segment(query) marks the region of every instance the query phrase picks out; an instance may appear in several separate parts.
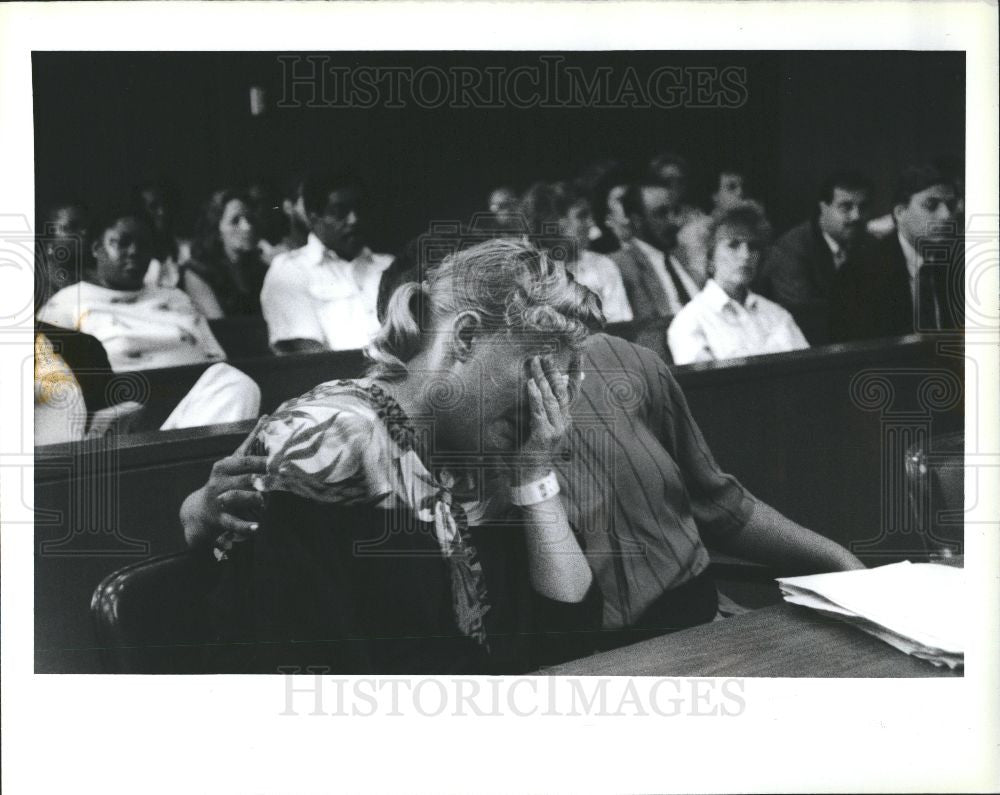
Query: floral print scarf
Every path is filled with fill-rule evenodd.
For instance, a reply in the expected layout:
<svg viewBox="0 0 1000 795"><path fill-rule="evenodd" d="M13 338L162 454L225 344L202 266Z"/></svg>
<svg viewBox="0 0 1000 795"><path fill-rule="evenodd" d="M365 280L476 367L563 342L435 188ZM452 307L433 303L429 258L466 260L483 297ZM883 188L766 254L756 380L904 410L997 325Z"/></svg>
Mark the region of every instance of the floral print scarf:
<svg viewBox="0 0 1000 795"><path fill-rule="evenodd" d="M405 507L419 520L433 526L438 546L450 572L453 614L459 631L486 646L484 617L489 608L482 568L468 534L468 523L463 505L453 500L448 473L435 478L426 468L414 448L415 432L400 405L379 386L366 379L354 381L342 380L323 383L300 397L285 402L274 414L262 417L240 449L247 454L268 456L262 487L264 493L282 490L313 501L343 505L364 505L389 511ZM214 547L217 560L225 560L232 546L247 536L229 531L219 536Z"/></svg>

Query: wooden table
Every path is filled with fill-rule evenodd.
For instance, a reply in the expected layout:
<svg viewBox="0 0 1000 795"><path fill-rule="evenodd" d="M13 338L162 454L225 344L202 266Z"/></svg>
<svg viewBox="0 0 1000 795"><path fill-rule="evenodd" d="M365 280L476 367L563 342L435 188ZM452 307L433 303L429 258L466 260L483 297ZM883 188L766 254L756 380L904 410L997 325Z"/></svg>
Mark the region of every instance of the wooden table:
<svg viewBox="0 0 1000 795"><path fill-rule="evenodd" d="M719 676L774 677L907 677L962 676L962 670L952 671L910 656L852 626L817 614L803 607L784 603L544 669L541 673L551 675Z"/></svg>

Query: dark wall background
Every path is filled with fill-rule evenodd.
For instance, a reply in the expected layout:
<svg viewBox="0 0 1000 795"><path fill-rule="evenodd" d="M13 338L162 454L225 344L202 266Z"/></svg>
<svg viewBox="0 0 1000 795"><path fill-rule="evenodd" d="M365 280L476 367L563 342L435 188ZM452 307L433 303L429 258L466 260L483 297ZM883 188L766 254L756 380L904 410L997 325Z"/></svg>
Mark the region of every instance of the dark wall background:
<svg viewBox="0 0 1000 795"><path fill-rule="evenodd" d="M78 196L96 208L122 205L136 181L165 176L181 190L183 218L190 219L202 199L214 188L259 177L278 182L317 163L348 166L362 174L376 195L370 222L373 243L390 251L425 229L432 219L464 219L483 206L491 186L511 182L520 190L536 179L568 178L597 157L620 157L642 162L658 149L675 149L689 158L703 179L721 164L736 159L744 164L754 195L763 200L779 230L811 213L816 185L829 169L850 164L871 173L879 187L876 210L884 210L895 173L908 163L940 155L964 156L964 53L856 52L798 53L720 53L614 52L606 53L559 53L567 63L589 70L610 65L615 83L630 65L642 75L659 66L739 66L747 69L747 101L739 108L608 109L599 107L471 109L276 107L283 90L283 69L276 53L34 53L36 198L39 207ZM539 65L539 53L334 53L328 63L343 66L496 66ZM249 88L254 85L265 87L268 107L262 116L250 115Z"/></svg>

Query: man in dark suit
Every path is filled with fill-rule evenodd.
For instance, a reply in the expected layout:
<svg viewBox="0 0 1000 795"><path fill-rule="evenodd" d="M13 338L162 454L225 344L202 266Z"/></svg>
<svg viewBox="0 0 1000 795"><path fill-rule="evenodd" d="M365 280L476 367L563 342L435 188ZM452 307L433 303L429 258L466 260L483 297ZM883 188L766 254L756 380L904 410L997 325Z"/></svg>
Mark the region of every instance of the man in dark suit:
<svg viewBox="0 0 1000 795"><path fill-rule="evenodd" d="M954 225L958 200L956 187L951 176L931 166L909 167L901 173L894 196L892 215L896 230L846 266L832 306L831 329L836 341L897 336L919 332L958 329L964 324L964 295L961 259L955 256L958 249Z"/></svg>
<svg viewBox="0 0 1000 795"><path fill-rule="evenodd" d="M767 254L757 289L790 311L812 345L829 342L830 300L835 282L849 259L857 257L870 241L865 231L871 188L870 180L855 172L841 171L833 174L824 181L818 195L817 214L812 218L792 228L777 240Z"/></svg>
<svg viewBox="0 0 1000 795"><path fill-rule="evenodd" d="M674 195L669 187L651 178L629 186L621 200L634 228L635 236L610 256L619 267L633 314L636 342L653 350L669 363L670 357L666 342L666 331L671 320L699 289L696 283L672 253L676 243L678 229L674 217Z"/></svg>

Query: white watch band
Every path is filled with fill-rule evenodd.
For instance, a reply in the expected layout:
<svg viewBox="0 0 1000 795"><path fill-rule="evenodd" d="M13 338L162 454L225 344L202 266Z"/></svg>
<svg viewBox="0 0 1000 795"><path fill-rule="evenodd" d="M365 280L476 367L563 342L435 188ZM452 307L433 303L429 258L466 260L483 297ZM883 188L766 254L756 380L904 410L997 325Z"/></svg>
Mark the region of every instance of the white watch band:
<svg viewBox="0 0 1000 795"><path fill-rule="evenodd" d="M560 493L558 481L554 472L550 471L544 478L530 483L510 488L510 499L514 505L522 507L540 503Z"/></svg>

